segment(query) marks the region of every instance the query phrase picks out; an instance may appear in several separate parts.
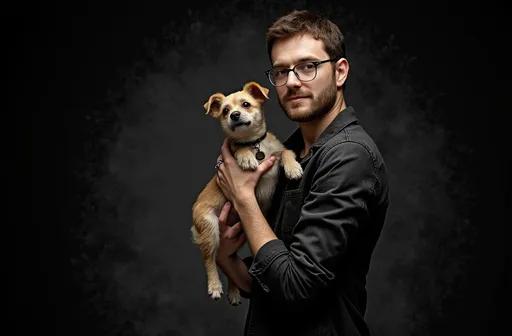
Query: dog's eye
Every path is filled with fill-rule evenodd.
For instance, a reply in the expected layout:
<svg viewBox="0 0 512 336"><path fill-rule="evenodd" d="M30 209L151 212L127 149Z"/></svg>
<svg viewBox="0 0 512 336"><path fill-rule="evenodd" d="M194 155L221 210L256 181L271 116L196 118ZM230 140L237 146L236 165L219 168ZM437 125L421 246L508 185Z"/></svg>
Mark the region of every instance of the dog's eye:
<svg viewBox="0 0 512 336"><path fill-rule="evenodd" d="M229 112L229 109L228 108L224 108L222 112L224 116L225 115Z"/></svg>
<svg viewBox="0 0 512 336"><path fill-rule="evenodd" d="M251 106L249 102L245 102L241 105L245 108L247 108Z"/></svg>

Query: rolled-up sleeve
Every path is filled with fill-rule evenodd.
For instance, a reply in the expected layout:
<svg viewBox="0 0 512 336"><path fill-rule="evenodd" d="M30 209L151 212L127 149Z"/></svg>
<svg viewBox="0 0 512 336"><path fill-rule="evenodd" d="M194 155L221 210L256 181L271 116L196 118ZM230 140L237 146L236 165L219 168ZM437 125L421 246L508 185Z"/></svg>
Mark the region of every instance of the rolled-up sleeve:
<svg viewBox="0 0 512 336"><path fill-rule="evenodd" d="M250 268L253 261L253 257L252 256L248 256L240 259L244 262L244 263L248 269ZM242 298L249 299L252 297L251 292L248 292L243 289L239 287L238 286L240 294Z"/></svg>
<svg viewBox="0 0 512 336"><path fill-rule="evenodd" d="M370 153L363 145L355 142L343 142L333 145L319 160L318 169L314 175L309 194L305 197L298 221L294 226L292 233L292 241L288 250L282 240L272 240L263 245L254 257L249 272L261 287L268 294L283 300L296 302L314 298L318 292L327 287L335 279L336 269L340 265L348 245L352 243L353 234L361 223L365 222L368 217L367 203L372 194L375 183L374 162Z"/></svg>

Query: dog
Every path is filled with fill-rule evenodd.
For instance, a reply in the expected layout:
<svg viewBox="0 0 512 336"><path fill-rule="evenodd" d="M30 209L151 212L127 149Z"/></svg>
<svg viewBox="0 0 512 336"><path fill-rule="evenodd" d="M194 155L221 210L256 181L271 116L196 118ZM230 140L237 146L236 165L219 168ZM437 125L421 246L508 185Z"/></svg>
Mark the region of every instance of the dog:
<svg viewBox="0 0 512 336"><path fill-rule="evenodd" d="M279 166L283 167L287 179L301 179L303 172L302 168L293 151L288 149L271 133L267 131L264 113L264 105L268 97L269 90L252 81L246 83L241 91L234 92L226 96L221 93L214 93L204 105L207 114L220 121L222 130L229 141L229 149L242 170L255 170L261 162L272 155L276 157L274 164L269 170L262 175L255 190L256 197L261 210L264 214L268 211L271 200L274 193L279 173ZM200 249L206 271L208 294L214 300L220 299L223 293L223 288L219 276L216 263L216 254L219 244L220 235L218 217L222 208L227 200L218 185L214 176L198 196L193 206L192 211L193 224L191 228L192 234L192 240ZM235 283L228 277L228 299L230 304L235 306L241 303L240 291ZM230 215L239 218L232 208Z"/></svg>

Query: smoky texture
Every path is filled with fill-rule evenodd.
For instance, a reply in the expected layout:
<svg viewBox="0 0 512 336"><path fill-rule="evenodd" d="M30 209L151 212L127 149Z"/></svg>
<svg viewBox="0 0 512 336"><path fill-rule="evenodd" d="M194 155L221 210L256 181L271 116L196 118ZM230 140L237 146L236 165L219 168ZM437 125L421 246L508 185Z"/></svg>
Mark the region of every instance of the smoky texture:
<svg viewBox="0 0 512 336"><path fill-rule="evenodd" d="M72 257L76 279L86 299L84 319L91 322L97 335L239 335L243 329L247 302L236 308L230 307L226 300L215 302L207 297L205 275L199 251L190 239L191 207L197 195L214 173L214 166L223 138L219 125L204 113L203 105L212 93L239 90L244 83L253 80L272 90L265 111L268 129L283 141L295 127L280 110L274 92L263 73L270 66L264 43L267 26L290 5L261 1L251 5L241 1L227 1L212 13L192 11L179 22L170 23L166 28L164 38L149 42L146 56L124 73L124 86L107 92L105 108L91 111L88 116L90 133L85 160L76 173L86 187L80 197L83 214L83 224L71 232L80 250ZM299 2L293 6L324 11L339 24L346 37L348 58L351 65L346 94L348 104L353 106L362 124L380 147L389 170L391 193L391 206L382 237L375 251L368 279L368 302L367 321L376 335L426 335L449 320L452 304L464 291L468 281L464 274L470 260L474 234L466 210L471 201L465 197L467 184L458 170L457 156L468 149L450 146L450 132L429 116L438 98L434 93L422 91L407 74L409 67L414 66L414 55L404 55L389 36L380 36L369 23L357 20L340 6L334 6L325 1Z"/></svg>

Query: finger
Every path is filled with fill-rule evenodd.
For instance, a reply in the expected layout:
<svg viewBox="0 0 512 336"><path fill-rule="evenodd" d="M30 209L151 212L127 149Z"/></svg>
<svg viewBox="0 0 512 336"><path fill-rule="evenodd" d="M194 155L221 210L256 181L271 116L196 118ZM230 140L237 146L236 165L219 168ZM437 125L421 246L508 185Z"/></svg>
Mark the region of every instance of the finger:
<svg viewBox="0 0 512 336"><path fill-rule="evenodd" d="M225 178L222 172L217 172L216 181L217 185L221 190L224 194L225 190Z"/></svg>
<svg viewBox="0 0 512 336"><path fill-rule="evenodd" d="M262 162L261 163L257 168L257 172L258 172L260 176L270 169L273 165L276 160L276 156L272 156Z"/></svg>
<svg viewBox="0 0 512 336"><path fill-rule="evenodd" d="M220 182L223 184L227 183L226 182L226 175L227 177L226 171L226 167L224 167L225 163L224 163L218 168L217 173L217 175L219 179L219 183Z"/></svg>
<svg viewBox="0 0 512 336"><path fill-rule="evenodd" d="M226 237L230 239L235 238L241 230L242 226L241 227L241 222L237 222L237 223L230 227L226 229Z"/></svg>
<svg viewBox="0 0 512 336"><path fill-rule="evenodd" d="M216 161L217 162L223 159L222 153L221 155L219 155Z"/></svg>
<svg viewBox="0 0 512 336"><path fill-rule="evenodd" d="M223 194L225 191L225 187L226 189L224 179L222 176L217 176L217 185L222 192ZM231 201L229 198L226 200Z"/></svg>
<svg viewBox="0 0 512 336"><path fill-rule="evenodd" d="M244 244L246 241L246 237L244 232L242 232L238 237L235 243L235 246L236 250L240 249Z"/></svg>
<svg viewBox="0 0 512 336"><path fill-rule="evenodd" d="M231 160L232 158L232 157L229 146L229 141L226 137L221 148L221 151L224 162L227 162Z"/></svg>
<svg viewBox="0 0 512 336"><path fill-rule="evenodd" d="M231 208L231 204L228 200L223 206L220 213L218 218L219 222L219 226L225 227L226 225L227 218L229 214L229 212Z"/></svg>
<svg viewBox="0 0 512 336"><path fill-rule="evenodd" d="M225 163L223 163L217 168L217 172L218 174L222 174L224 169L224 167L223 167Z"/></svg>
<svg viewBox="0 0 512 336"><path fill-rule="evenodd" d="M224 174L222 170L221 171L221 167L220 166L217 170L216 174L217 176L217 184L220 186L221 181L224 180Z"/></svg>

